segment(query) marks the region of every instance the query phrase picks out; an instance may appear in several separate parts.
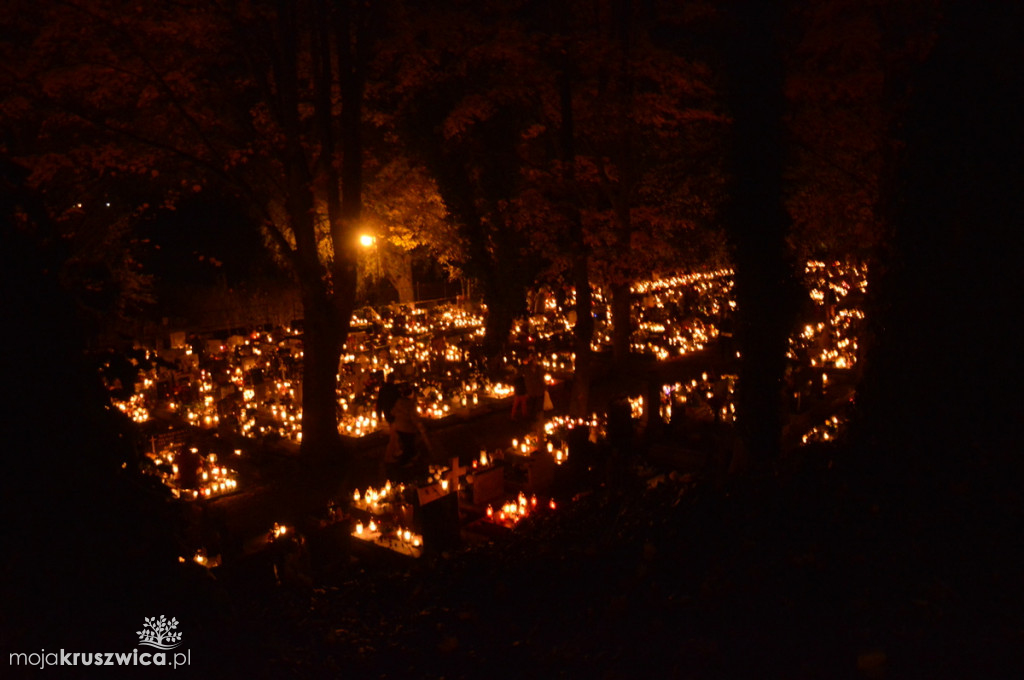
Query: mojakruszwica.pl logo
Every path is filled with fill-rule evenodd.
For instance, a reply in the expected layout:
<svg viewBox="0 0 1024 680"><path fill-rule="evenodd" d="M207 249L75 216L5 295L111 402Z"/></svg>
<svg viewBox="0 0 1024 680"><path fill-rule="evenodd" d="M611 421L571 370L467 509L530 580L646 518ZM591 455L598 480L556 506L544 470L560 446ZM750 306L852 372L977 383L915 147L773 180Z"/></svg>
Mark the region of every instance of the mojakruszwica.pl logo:
<svg viewBox="0 0 1024 680"><path fill-rule="evenodd" d="M179 649L182 643L182 633L175 630L179 624L176 618L168 619L163 615L157 617L145 617L142 630L136 631L139 638L137 647L129 652L70 652L63 649L48 652L44 649L39 652L9 654L9 662L11 666L46 668L60 666L170 666L174 668L190 665L190 650ZM158 651L148 651L147 647Z"/></svg>

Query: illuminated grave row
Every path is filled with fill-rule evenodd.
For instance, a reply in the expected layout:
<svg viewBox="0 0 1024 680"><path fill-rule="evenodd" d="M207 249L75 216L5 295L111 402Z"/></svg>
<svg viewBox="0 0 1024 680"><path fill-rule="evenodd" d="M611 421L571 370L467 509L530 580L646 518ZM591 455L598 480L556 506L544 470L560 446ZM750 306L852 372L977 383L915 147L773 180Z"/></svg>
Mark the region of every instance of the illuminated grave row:
<svg viewBox="0 0 1024 680"><path fill-rule="evenodd" d="M146 453L146 457L150 464L147 470L159 478L175 497L185 500L206 500L232 493L238 490L237 472L218 460L217 454L212 452L201 452L198 447L188 446L179 446L172 442ZM236 455L241 455L241 450L236 450Z"/></svg>
<svg viewBox="0 0 1024 680"><path fill-rule="evenodd" d="M538 424L535 431L492 452L484 450L464 467L455 458L446 466L430 466L424 477L407 483L385 482L384 486L353 490L348 499L348 511L341 519L348 521L352 538L403 554L419 557L425 541L420 510L432 503L453 499L471 527L478 522L504 530L514 528L525 518L555 510L558 504L548 495L553 478L544 474L534 473L534 469L553 470L568 460L567 434L580 427L585 430L587 438L597 441L604 431L600 418L576 419L558 416ZM529 470L524 476L515 474L518 469Z"/></svg>
<svg viewBox="0 0 1024 680"><path fill-rule="evenodd" d="M251 438L274 437L299 444L302 430L301 388L302 344L297 329L285 328L186 346L182 339L178 347L161 355L176 368L157 367L142 371L129 396L111 401L139 424L156 415L180 420L195 427L226 430ZM375 412L376 375L397 371L399 379L416 385L420 416L438 420L512 395L511 380L490 381L473 358L483 333L484 310L450 306L385 313L367 307L353 316L353 330L346 345L338 373L339 433L358 438L387 428ZM700 351L718 338L722 321L735 309L732 270L723 270L660 278L634 284L632 350L662 359ZM805 269L811 302L822 318L809 320L790 340L790 358L818 367L842 370L853 366L858 348L857 335L864 316L858 300L867 288L867 268L856 264L809 262ZM551 376L567 376L574 370L571 333L574 318L572 291L561 302L547 296L542 306L543 312L517 322L512 333L536 349L541 368ZM596 323L593 349L607 349L614 331L605 295L599 289L594 293ZM505 357L504 365L512 371L525 356L521 349ZM735 407L728 403L726 412L717 412L715 417L731 421Z"/></svg>

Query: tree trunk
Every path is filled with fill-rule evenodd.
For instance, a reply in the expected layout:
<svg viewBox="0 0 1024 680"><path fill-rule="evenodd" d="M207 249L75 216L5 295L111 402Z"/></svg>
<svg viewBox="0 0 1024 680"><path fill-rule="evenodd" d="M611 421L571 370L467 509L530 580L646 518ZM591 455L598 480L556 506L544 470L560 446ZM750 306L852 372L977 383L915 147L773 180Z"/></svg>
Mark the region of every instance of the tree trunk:
<svg viewBox="0 0 1024 680"><path fill-rule="evenodd" d="M574 350L576 356L572 389L570 394L569 415L575 417L584 417L588 415L589 392L593 374L593 353L591 348L594 326L592 307L592 292L589 277L589 267L587 254L578 254L573 261L573 275L576 292L575 308L577 320L574 329Z"/></svg>
<svg viewBox="0 0 1024 680"><path fill-rule="evenodd" d="M385 255L385 275L397 292L399 302L404 304L415 302L412 266L412 257L408 252L395 249Z"/></svg>
<svg viewBox="0 0 1024 680"><path fill-rule="evenodd" d="M612 337L614 361L619 368L623 367L628 359L631 351L630 342L632 320L631 315L631 300L630 285L626 283L616 283L611 286L611 309L613 329Z"/></svg>
<svg viewBox="0 0 1024 680"><path fill-rule="evenodd" d="M302 426L301 455L310 460L318 460L340 452L340 439L338 435L336 380L343 338L334 303L327 292L323 281L319 275L314 277L307 275L300 277L301 296L304 316L303 345Z"/></svg>
<svg viewBox="0 0 1024 680"><path fill-rule="evenodd" d="M734 185L726 223L735 251L738 316L737 336L742 355L737 398L737 422L746 453L757 463L766 463L779 457L781 436L781 389L788 338L796 310L795 284L787 260L785 238L789 222L782 201L783 139L783 74L780 48L776 42L781 16L780 6L770 0L752 0L739 7L732 18L736 22L729 51L730 104L735 117L732 162Z"/></svg>
<svg viewBox="0 0 1024 680"><path fill-rule="evenodd" d="M303 412L301 454L305 459L316 460L335 453L340 449L336 413L336 378L342 343L344 339L341 322L336 312L335 302L346 292L336 290L342 282L336 279L334 295L329 294L324 280L325 272L319 261L314 229L312 184L297 162L291 169L289 202L288 207L297 246L297 271L300 287L304 321L303 344L303 379L302 400Z"/></svg>
<svg viewBox="0 0 1024 680"><path fill-rule="evenodd" d="M484 285L484 301L487 307L487 313L485 323L485 334L483 342L484 353L490 359L489 364L495 359L501 356L506 347L514 316L513 310L506 298L500 291L495 291L493 286Z"/></svg>
<svg viewBox="0 0 1024 680"><path fill-rule="evenodd" d="M916 493L932 484L954 500L1000 496L975 486L974 495L949 494L950 485L1005 483L1018 489L1022 473L1019 452L1021 401L1018 316L1020 288L1008 282L1020 266L1020 226L1024 221L1020 190L1024 180L1024 154L1018 110L1012 104L1024 89L1024 77L1015 65L1024 17L1017 3L946 2L934 50L923 66L890 76L889 107L908 94L907 118L894 127L903 153L894 165L886 214L892 227L890 261L868 290L875 300L867 318L879 340L865 357L864 380L857 396L862 420L856 424L858 442L896 485L913 481ZM951 319L977 319L970 333L950 332ZM895 35L892 44L897 48L908 42L907 35Z"/></svg>
<svg viewBox="0 0 1024 680"><path fill-rule="evenodd" d="M574 253L572 260L572 279L576 294L575 307L577 321L573 331L575 359L573 380L569 404L569 415L573 417L584 417L588 416L589 394L593 371L592 341L594 326L592 310L593 306L589 267L589 255L585 240L581 216L578 204L575 169L576 160L571 68L567 52L560 55L558 83L562 125L559 130L561 158L566 191L570 192L565 204L570 226L571 247ZM559 3L559 30L563 33L568 33L568 7L565 1Z"/></svg>

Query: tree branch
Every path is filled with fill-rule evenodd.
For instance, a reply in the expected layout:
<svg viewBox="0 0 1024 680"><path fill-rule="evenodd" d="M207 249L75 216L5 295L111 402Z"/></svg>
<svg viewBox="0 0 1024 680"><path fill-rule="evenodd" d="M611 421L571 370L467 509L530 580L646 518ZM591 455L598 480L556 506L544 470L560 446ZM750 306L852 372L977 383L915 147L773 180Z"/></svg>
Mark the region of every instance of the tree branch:
<svg viewBox="0 0 1024 680"><path fill-rule="evenodd" d="M150 60L138 46L133 36L122 28L96 13L68 0L60 0L62 4L71 7L111 29L122 37L152 76L152 80L167 97L171 105L179 114L193 131L200 142L210 153L212 157L219 160L225 166L225 160L202 129L201 125L194 118L167 83L164 77Z"/></svg>

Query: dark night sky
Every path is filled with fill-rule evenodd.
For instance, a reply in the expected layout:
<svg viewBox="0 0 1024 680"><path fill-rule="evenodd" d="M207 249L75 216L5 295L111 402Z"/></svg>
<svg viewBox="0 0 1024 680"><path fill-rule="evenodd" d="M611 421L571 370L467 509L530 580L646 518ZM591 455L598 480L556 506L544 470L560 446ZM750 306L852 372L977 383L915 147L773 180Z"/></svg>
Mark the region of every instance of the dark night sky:
<svg viewBox="0 0 1024 680"><path fill-rule="evenodd" d="M253 277L283 277L263 245L257 227L232 200L211 195L202 194L187 199L173 211L163 211L145 226L143 238L149 238L147 269L156 276L161 285L195 284L209 285L226 281L230 286Z"/></svg>

